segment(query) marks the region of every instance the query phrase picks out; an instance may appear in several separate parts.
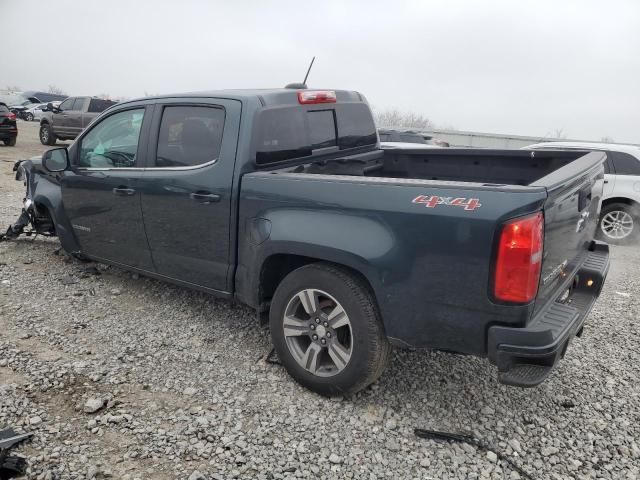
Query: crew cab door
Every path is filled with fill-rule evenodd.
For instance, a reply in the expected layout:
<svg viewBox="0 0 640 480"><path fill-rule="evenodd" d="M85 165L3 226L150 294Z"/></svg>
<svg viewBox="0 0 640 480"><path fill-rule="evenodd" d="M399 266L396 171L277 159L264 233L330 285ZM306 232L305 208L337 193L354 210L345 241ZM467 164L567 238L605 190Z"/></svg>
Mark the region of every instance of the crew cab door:
<svg viewBox="0 0 640 480"><path fill-rule="evenodd" d="M227 278L231 256L230 234L232 185L241 109L241 102L225 99L170 99L157 102L151 129L149 148L141 193L142 209L148 241L157 273L184 282L226 292L230 290Z"/></svg>
<svg viewBox="0 0 640 480"><path fill-rule="evenodd" d="M64 209L83 253L93 257L145 270L153 271L153 267L144 229L140 200L139 183L143 174L142 159L146 150L146 137L143 133L151 119L153 107L133 104L110 114L91 126L70 149L71 168L61 178L61 186Z"/></svg>
<svg viewBox="0 0 640 480"><path fill-rule="evenodd" d="M67 120L69 116L72 112L74 107L74 102L78 99L75 97L70 97L65 100L59 105L58 109L52 112L52 122L54 133L57 135L64 136L69 133L69 129Z"/></svg>
<svg viewBox="0 0 640 480"><path fill-rule="evenodd" d="M74 102L71 110L63 113L63 124L67 134L74 137L80 134L83 128L83 117L86 106L84 105L89 99L85 97L77 97Z"/></svg>

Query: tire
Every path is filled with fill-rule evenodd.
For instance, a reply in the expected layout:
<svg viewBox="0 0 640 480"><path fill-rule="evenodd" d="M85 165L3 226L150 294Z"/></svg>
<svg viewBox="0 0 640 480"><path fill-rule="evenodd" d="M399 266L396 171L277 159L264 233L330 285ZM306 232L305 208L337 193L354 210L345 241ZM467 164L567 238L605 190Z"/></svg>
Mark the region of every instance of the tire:
<svg viewBox="0 0 640 480"><path fill-rule="evenodd" d="M295 380L308 389L324 396L356 393L374 382L382 373L390 355L391 347L386 337L375 300L367 285L347 269L327 263L317 263L304 266L290 273L278 286L271 302L270 315L270 327L273 344L280 360L287 371ZM310 296L305 296L305 292L313 292L314 301L309 301ZM341 310L345 313L332 316ZM323 338L326 342L324 346L320 343ZM318 313L309 315L308 310ZM285 330L285 314L287 321Z"/></svg>
<svg viewBox="0 0 640 480"><path fill-rule="evenodd" d="M33 121L34 117L35 116L31 113L29 112L25 114L25 120L31 122L29 121Z"/></svg>
<svg viewBox="0 0 640 480"><path fill-rule="evenodd" d="M12 137L12 138L4 140L3 139L3 143L6 145L4 146L15 146L17 142L17 137Z"/></svg>
<svg viewBox="0 0 640 480"><path fill-rule="evenodd" d="M640 208L631 205L620 203L614 203L606 205L602 208L597 230L598 238L614 245L627 245L636 241L639 237L640 225L640 215L638 215Z"/></svg>
<svg viewBox="0 0 640 480"><path fill-rule="evenodd" d="M39 137L42 144L52 146L56 144L56 137L51 128L51 124L45 123L41 125L40 130Z"/></svg>

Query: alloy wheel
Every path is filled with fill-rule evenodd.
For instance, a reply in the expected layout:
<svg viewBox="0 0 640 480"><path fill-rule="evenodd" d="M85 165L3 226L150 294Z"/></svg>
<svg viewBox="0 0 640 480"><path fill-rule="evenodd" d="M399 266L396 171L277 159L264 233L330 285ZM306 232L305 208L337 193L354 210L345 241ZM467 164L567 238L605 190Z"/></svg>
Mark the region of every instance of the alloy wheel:
<svg viewBox="0 0 640 480"><path fill-rule="evenodd" d="M603 233L608 237L616 240L620 240L626 238L633 232L634 224L633 217L627 212L620 210L614 210L603 216L600 226Z"/></svg>
<svg viewBox="0 0 640 480"><path fill-rule="evenodd" d="M322 377L329 377L340 373L348 364L352 356L353 338L351 325L348 315L340 303L333 297L325 292L315 289L305 289L294 295L287 304L283 321L283 327L286 344L297 363L311 374Z"/></svg>

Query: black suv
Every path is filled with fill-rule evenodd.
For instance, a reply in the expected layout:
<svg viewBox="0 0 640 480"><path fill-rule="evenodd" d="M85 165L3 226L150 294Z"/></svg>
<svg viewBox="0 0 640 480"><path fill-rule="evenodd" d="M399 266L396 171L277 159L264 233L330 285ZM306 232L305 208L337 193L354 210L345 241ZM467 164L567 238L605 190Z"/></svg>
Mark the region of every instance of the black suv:
<svg viewBox="0 0 640 480"><path fill-rule="evenodd" d="M11 112L6 104L0 102L0 139L8 146L15 146L17 138L18 132L15 113Z"/></svg>

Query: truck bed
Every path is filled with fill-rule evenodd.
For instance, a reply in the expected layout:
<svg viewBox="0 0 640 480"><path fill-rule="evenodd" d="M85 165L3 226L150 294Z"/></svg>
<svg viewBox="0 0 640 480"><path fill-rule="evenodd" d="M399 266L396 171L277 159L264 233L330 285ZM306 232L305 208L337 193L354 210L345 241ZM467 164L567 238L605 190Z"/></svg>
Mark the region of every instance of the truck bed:
<svg viewBox="0 0 640 480"><path fill-rule="evenodd" d="M384 150L323 162L317 162L292 169L284 169L300 173L325 174L338 174L385 178L467 182L494 185L513 185L528 186L584 156L584 152L564 151L536 151L461 149L447 149L428 150L422 149Z"/></svg>

